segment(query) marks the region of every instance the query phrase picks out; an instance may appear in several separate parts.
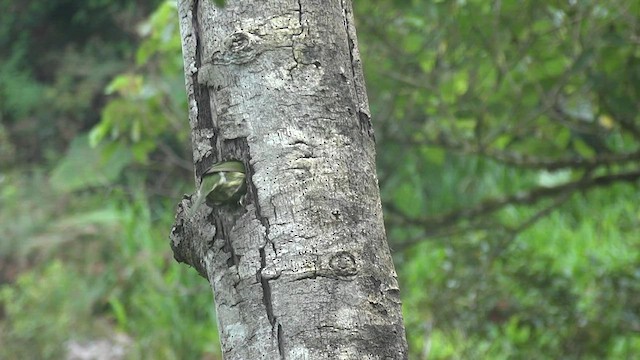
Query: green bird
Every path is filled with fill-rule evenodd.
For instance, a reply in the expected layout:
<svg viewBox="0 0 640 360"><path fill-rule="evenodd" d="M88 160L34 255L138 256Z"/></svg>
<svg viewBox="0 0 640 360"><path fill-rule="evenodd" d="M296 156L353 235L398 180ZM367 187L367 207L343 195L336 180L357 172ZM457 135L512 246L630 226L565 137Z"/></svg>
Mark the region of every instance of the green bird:
<svg viewBox="0 0 640 360"><path fill-rule="evenodd" d="M212 165L202 176L201 183L191 207L189 213L191 217L195 214L202 204L205 203L211 207L229 204L237 204L246 192L246 181L245 168L243 163L236 160L222 162Z"/></svg>

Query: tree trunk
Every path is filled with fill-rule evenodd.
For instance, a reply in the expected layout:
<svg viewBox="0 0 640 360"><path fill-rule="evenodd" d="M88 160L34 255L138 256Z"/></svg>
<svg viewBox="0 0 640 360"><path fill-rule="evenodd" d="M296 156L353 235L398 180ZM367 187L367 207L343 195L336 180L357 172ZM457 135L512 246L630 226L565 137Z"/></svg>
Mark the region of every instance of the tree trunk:
<svg viewBox="0 0 640 360"><path fill-rule="evenodd" d="M406 359L407 352L398 285L385 235L375 168L374 143L350 0L314 1L301 0L231 1L221 10L210 0L178 0L197 184L204 171L215 162L237 159L245 163L248 191L240 206L202 207L193 218L185 213L191 202L187 195L180 204L170 238L175 258L196 268L213 286L224 359Z"/></svg>

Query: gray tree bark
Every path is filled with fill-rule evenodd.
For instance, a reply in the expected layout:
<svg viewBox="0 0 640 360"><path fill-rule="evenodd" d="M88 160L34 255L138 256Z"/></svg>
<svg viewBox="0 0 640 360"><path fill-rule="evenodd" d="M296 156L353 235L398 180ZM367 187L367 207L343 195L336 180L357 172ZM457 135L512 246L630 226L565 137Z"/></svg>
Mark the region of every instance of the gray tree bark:
<svg viewBox="0 0 640 360"><path fill-rule="evenodd" d="M248 192L241 206L204 207L191 219L184 212L190 205L189 195L180 203L170 238L176 260L194 266L213 288L224 359L407 359L407 351L398 285L385 234L375 168L374 143L350 0L314 1L305 0L229 1L224 9L216 8L212 0L178 0L196 178L196 183L211 164L236 158L246 163Z"/></svg>

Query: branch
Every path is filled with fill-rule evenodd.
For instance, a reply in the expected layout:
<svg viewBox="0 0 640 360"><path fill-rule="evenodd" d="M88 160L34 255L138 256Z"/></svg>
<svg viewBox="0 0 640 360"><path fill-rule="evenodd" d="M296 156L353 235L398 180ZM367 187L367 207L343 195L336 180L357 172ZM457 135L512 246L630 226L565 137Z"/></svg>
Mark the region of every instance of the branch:
<svg viewBox="0 0 640 360"><path fill-rule="evenodd" d="M606 186L616 182L632 182L640 180L640 171L606 175L590 178L588 173L581 179L552 188L539 187L526 193L511 196L501 199L491 199L473 208L456 210L439 217L430 217L419 219L408 219L394 206L390 204L384 205L391 214L390 221L403 225L411 225L423 228L424 233L420 236L412 238L394 246L398 250L403 250L421 241L426 237L438 238L461 234L470 230L488 230L495 231L502 229L509 235L507 240L502 244L500 254L506 249L517 234L525 230L555 210L565 202L569 200L576 191L586 191L596 187ZM484 217L499 210L508 205L530 204L555 195L559 195L553 202L539 211L516 227L508 227L500 224L483 222ZM470 222L463 227L456 227L456 222L463 220Z"/></svg>
<svg viewBox="0 0 640 360"><path fill-rule="evenodd" d="M536 169L545 169L551 171L567 168L593 168L606 165L619 164L623 164L629 162L640 161L640 151L618 154L601 154L591 158L578 157L550 158L540 158L527 156L517 153L513 153L489 149L480 153L496 161L509 165L523 168Z"/></svg>
<svg viewBox="0 0 640 360"><path fill-rule="evenodd" d="M478 147L467 142L454 142L441 136L437 141L430 142L429 144L443 147L450 150L465 154L470 154L484 156L501 163L507 165L530 169L544 169L550 171L568 168L579 169L590 169L601 166L640 161L640 150L632 152L616 154L600 154L591 158L577 157L578 156L557 158L537 157L522 154L514 152L502 151L494 149Z"/></svg>
<svg viewBox="0 0 640 360"><path fill-rule="evenodd" d="M575 189L558 197L548 205L540 210L516 227L503 226L503 228L507 234L506 237L500 240L498 245L494 247L493 253L491 257L494 259L498 257L505 252L514 241L518 235L528 228L532 226L537 222L550 214L560 206L571 198L571 196L575 193Z"/></svg>
<svg viewBox="0 0 640 360"><path fill-rule="evenodd" d="M523 222L516 227L508 228L507 229L511 234L516 235L522 232L533 225L540 220L550 214L560 206L564 203L570 199L577 189L575 189L562 195L557 198L549 205L540 210Z"/></svg>
<svg viewBox="0 0 640 360"><path fill-rule="evenodd" d="M529 191L515 194L501 198L488 199L473 207L458 209L440 216L408 219L404 216L402 220L403 224L415 225L429 229L438 228L449 227L462 220L470 221L481 218L500 210L506 206L517 205L528 205L533 204L543 199L552 197L578 190L585 191L597 187L605 186L617 182L633 182L640 179L640 171L634 171L615 174L609 174L591 178L584 178L553 187L537 187Z"/></svg>

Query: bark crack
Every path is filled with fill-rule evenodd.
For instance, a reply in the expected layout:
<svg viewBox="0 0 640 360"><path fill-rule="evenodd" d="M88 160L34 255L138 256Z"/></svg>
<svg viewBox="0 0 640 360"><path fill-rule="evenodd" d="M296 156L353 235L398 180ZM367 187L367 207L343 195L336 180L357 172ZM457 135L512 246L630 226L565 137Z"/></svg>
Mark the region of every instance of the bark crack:
<svg viewBox="0 0 640 360"><path fill-rule="evenodd" d="M195 42L195 51L193 60L195 64L196 71L191 75L193 87L194 97L198 105L195 128L198 129L212 129L212 113L211 109L209 87L200 85L198 81L198 76L202 63L202 57L201 30L199 22L199 0L194 0L192 7L193 14L191 19L193 34ZM205 170L205 156L195 158L196 179L200 179L201 175ZM206 145L210 148L212 145L217 143L218 131L213 131L211 135L210 142ZM194 143L194 147L199 149L202 145ZM196 139L196 141L206 141L207 136L203 139ZM207 155L211 156L211 151Z"/></svg>
<svg viewBox="0 0 640 360"><path fill-rule="evenodd" d="M268 319L273 328L276 320L273 310L271 288L269 281L266 277L261 276L260 280L263 291L263 302L265 306L267 314ZM264 248L265 247L259 248L261 267L260 271L266 268L266 256Z"/></svg>
<svg viewBox="0 0 640 360"><path fill-rule="evenodd" d="M359 57L356 57L357 48L356 47L356 43L355 24L353 24L352 19L351 6L343 0L341 4L343 11L345 29L348 45L353 88L356 97L356 101L358 120L361 130L365 131L368 135L373 137L371 118L367 110L363 105L366 103L364 89L359 88L358 86L360 75L358 72L359 64L358 65Z"/></svg>
<svg viewBox="0 0 640 360"><path fill-rule="evenodd" d="M304 34L304 27L302 17L303 12L302 9L302 0L299 0L297 1L298 5L298 18L300 26L300 32L297 34L293 34L297 36Z"/></svg>
<svg viewBox="0 0 640 360"><path fill-rule="evenodd" d="M284 360L284 346L282 334L282 325L278 323L277 318L274 313L271 286L269 282L270 278L263 273L267 267L267 255L265 249L270 243L275 256L276 250L274 242L270 240L270 225L267 217L263 215L261 207L258 200L257 189L253 181L254 168L250 166L248 170L250 177L248 183L249 190L255 207L255 215L262 225L264 229L265 243L259 248L260 264L260 268L257 273L257 278L259 279L263 293L263 302L268 320L272 328L272 332L276 337L280 358Z"/></svg>
<svg viewBox="0 0 640 360"><path fill-rule="evenodd" d="M304 64L298 57L296 53L296 40L295 38L300 36L304 34L304 27L302 17L302 12L303 14L301 0L297 0L298 8L297 10L298 14L298 19L300 27L300 31L296 33L291 33L291 46L292 56L295 63L292 67L288 68L287 69L291 80L293 80L293 72L301 63ZM288 47L287 45L283 47Z"/></svg>
<svg viewBox="0 0 640 360"><path fill-rule="evenodd" d="M263 292L263 302L265 306L267 317L272 327L272 334L276 334L276 340L278 344L278 349L281 359L285 360L284 353L284 341L282 325L277 320L277 318L274 313L273 306L271 288L269 281L266 277L260 276L260 281ZM261 264L260 274L266 267L266 254L263 246L259 249Z"/></svg>
<svg viewBox="0 0 640 360"><path fill-rule="evenodd" d="M357 97L358 104L358 108L360 108L360 97L355 84L356 75L355 64L354 52L355 48L355 43L351 33L351 27L354 25L350 23L350 16L349 11L347 6L343 0L341 3L343 9L345 29L346 34L348 43L350 63L351 63L352 79L354 85L355 93Z"/></svg>
<svg viewBox="0 0 640 360"><path fill-rule="evenodd" d="M227 267L230 268L239 264L239 258L236 254L235 250L232 244L223 222L220 212L215 208L213 214L216 224L216 228L217 230L215 236L220 239L224 242L223 251L228 252L229 254L229 258L227 261Z"/></svg>
<svg viewBox="0 0 640 360"><path fill-rule="evenodd" d="M283 329L281 324L278 324L277 339L278 337L278 347L280 355L283 360L285 359L284 354L284 340Z"/></svg>

